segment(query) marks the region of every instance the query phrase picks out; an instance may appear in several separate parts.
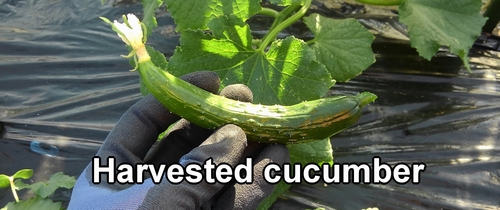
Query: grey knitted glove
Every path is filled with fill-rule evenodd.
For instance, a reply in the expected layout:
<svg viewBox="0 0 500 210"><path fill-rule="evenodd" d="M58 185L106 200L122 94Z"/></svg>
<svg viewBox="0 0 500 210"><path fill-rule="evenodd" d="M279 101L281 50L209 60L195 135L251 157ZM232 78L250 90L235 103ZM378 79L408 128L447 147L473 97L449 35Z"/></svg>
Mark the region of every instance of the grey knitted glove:
<svg viewBox="0 0 500 210"><path fill-rule="evenodd" d="M204 129L189 122L170 112L150 95L145 97L134 105L125 113L111 132L96 155L101 158L100 165L107 165L106 157L115 157L117 167L124 162L131 165L150 163L156 166L163 164L179 164L184 167L191 163L202 165L207 159L212 158L214 164L227 163L233 167L237 164L243 162L247 156L253 157L253 182L249 184L238 184L233 181L227 184L217 183L213 184L203 181L197 184L191 184L185 181L178 184L170 183L164 176L160 184L154 184L150 178L145 174L146 178L142 184L134 184L106 183L108 176L104 173L99 176L101 183L95 185L92 181L93 172L92 163L84 170L74 187L69 209L213 209L255 209L265 197L271 194L276 186L267 183L262 177L264 166L270 163L276 163L280 165L289 161L289 153L284 145L264 145L248 142L244 133L238 126L232 125L223 126L215 131ZM197 86L213 93L219 89L220 81L214 73L205 71L185 75L183 79ZM233 99L244 101L252 101L252 92L245 85L232 85L225 88L220 94ZM157 136L175 122L168 134L158 143Z"/></svg>

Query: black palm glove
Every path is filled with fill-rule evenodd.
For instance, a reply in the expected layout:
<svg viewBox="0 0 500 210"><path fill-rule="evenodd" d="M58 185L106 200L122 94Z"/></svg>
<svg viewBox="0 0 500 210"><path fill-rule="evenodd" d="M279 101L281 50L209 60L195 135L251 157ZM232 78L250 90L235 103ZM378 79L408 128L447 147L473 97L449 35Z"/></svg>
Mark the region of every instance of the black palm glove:
<svg viewBox="0 0 500 210"><path fill-rule="evenodd" d="M149 179L145 180L143 184L127 185L115 183L110 185L104 181L97 185L92 183L92 164L88 166L79 178L74 188L69 209L180 209L214 208L219 209L255 209L265 197L271 194L275 186L267 183L262 176L264 167L270 163L282 164L289 161L289 156L286 147L282 145L264 145L248 142L244 133L238 126L232 125L223 126L215 131L201 128L171 113L152 96L146 96L129 109L122 117L110 134L97 154L101 159L101 165L106 164L106 158L112 156L116 157L116 166L125 163L133 165L143 163L150 163L157 165L167 163L167 165L178 163L184 167L188 164L195 163L201 165L209 158L213 159L214 164L227 163L233 167L248 156L253 156L253 184L224 184L218 183L210 184L203 181L198 184L190 184L185 181L179 184L171 184L164 178L160 184L155 184ZM214 73L208 72L198 72L184 76L183 79L197 86L213 93L218 90L220 81ZM225 88L220 94L233 99L244 101L252 101L252 92L244 85L233 85ZM176 122L161 142L156 141L158 135ZM100 180L106 180L107 175L102 175Z"/></svg>

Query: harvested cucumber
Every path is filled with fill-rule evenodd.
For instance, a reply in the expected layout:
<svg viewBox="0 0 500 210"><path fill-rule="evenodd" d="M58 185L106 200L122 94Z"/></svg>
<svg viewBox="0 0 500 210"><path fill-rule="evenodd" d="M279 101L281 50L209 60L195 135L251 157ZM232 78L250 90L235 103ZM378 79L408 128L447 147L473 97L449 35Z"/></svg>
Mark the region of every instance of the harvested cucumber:
<svg viewBox="0 0 500 210"><path fill-rule="evenodd" d="M177 114L195 124L208 129L215 129L226 124L236 124L244 130L249 140L264 143L277 143L284 144L296 142L305 142L317 139L327 138L353 125L360 117L362 113L362 107L378 98L374 94L366 92L353 96L347 96L331 97L308 101L289 106L274 105L270 106L237 101L210 93L172 75L156 66L149 60L142 59L138 64L138 70L141 78L150 93L170 111Z"/></svg>

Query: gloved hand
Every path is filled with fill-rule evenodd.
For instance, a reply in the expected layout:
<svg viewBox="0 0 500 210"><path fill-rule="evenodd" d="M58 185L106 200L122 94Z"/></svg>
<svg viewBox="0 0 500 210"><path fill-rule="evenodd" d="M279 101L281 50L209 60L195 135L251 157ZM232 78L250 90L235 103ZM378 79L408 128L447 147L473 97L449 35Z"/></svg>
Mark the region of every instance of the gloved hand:
<svg viewBox="0 0 500 210"><path fill-rule="evenodd" d="M161 184L154 184L149 177L141 184L110 184L106 182L107 178L105 174L100 175L101 184L92 184L92 164L88 165L75 184L68 209L210 209L255 209L265 197L271 194L276 186L267 183L263 178L262 172L265 166L270 163L282 164L289 161L288 151L284 145L265 145L248 142L244 133L238 126L232 125L223 126L215 131L204 129L189 122L170 112L153 97L148 95L136 103L125 113L111 132L96 155L101 158L101 165L108 164L106 158L112 156L116 158L116 168L122 163L134 165L140 163L150 163L156 165L163 163L171 164L178 163L184 167L190 163L203 164L206 159L213 158L214 164L227 163L233 167L248 156L253 157L253 184L225 184L218 183L210 184L203 181L198 184L190 184L185 181L179 184L168 183L164 175ZM211 72L199 72L186 75L183 79L197 86L213 93L217 92L220 82L217 76ZM230 98L242 101L252 101L252 92L244 85L233 85L225 88L220 94ZM158 135L174 123L176 123L162 141L157 142Z"/></svg>

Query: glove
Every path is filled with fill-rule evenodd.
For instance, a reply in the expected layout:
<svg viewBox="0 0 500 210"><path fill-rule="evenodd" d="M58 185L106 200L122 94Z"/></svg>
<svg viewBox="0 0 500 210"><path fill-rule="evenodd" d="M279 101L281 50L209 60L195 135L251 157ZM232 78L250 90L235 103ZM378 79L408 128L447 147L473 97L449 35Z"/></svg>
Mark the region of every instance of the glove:
<svg viewBox="0 0 500 210"><path fill-rule="evenodd" d="M276 185L266 183L263 177L263 171L265 166L270 163L276 163L281 165L290 161L288 151L284 145L265 145L247 141L245 134L239 127L231 124L223 126L215 131L202 128L191 123L170 112L152 96L148 95L132 106L122 117L103 143L96 156L100 158L100 167L111 163L105 158L115 157L115 170L122 162L133 166L144 163L149 163L155 166L166 163L167 167L173 164L179 164L184 167L191 163L202 165L207 159L212 158L214 164L227 163L233 168L248 156L253 159L253 182L249 184L240 184L233 182L226 184L218 183L212 184L208 183L204 180L197 184L191 184L185 181L178 184L170 183L162 173L162 181L156 185L146 172L143 184L107 183L108 173L100 173L100 183L94 184L92 179L93 173L92 162L87 166L79 177L73 189L72 195L68 209L246 209L256 209L261 201L272 193ZM220 81L215 73L203 71L187 75L181 78L214 94L219 89ZM237 100L250 102L252 98L252 92L245 85L231 85L221 91L221 95ZM161 141L157 141L158 135L171 125L173 126Z"/></svg>

